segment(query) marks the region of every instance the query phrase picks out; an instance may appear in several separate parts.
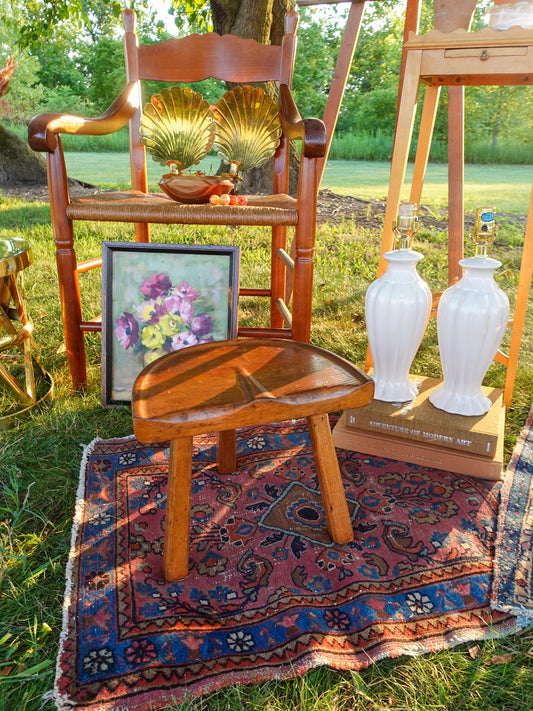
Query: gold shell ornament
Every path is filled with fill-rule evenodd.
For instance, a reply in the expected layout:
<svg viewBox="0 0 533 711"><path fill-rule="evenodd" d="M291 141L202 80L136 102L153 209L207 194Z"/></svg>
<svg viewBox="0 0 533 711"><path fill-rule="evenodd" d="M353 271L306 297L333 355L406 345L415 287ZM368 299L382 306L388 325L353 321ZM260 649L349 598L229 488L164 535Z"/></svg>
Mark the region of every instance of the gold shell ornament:
<svg viewBox="0 0 533 711"><path fill-rule="evenodd" d="M278 146L281 133L278 108L272 98L261 89L245 85L236 87L225 93L223 97L216 102L215 109L216 135L213 146L221 158L229 162L235 169L243 172L264 163L273 156Z"/></svg>
<svg viewBox="0 0 533 711"><path fill-rule="evenodd" d="M176 162L180 171L184 170L197 163L206 156L214 140L214 117L209 102L203 98L201 94L187 87L175 86L151 97L150 103L146 104L141 119L141 141L154 160L165 166L168 161Z"/></svg>

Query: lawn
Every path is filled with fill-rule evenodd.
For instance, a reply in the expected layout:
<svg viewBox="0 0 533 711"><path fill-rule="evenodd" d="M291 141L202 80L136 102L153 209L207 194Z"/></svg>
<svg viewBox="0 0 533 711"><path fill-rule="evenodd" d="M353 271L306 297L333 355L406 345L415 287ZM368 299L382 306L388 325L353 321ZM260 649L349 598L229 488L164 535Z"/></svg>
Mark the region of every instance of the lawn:
<svg viewBox="0 0 533 711"><path fill-rule="evenodd" d="M465 210L472 212L480 205L495 205L499 211L514 213L527 214L533 179L533 166L503 165L466 165L464 169L465 179ZM331 161L326 164L322 185L340 194L348 194L367 199L386 199L388 186L390 164L385 162ZM428 166L421 199L422 204L446 208L448 201L447 191L448 187L447 165L431 163ZM410 162L407 169L406 182L402 196L405 201L409 198L408 188L412 176L413 166Z"/></svg>
<svg viewBox="0 0 533 711"><path fill-rule="evenodd" d="M4 198L0 200L0 238L23 237L32 242L34 262L26 271L26 288L29 311L34 320L36 349L56 384L54 405L0 435L0 711L50 711L53 705L40 699L52 686L61 621L65 564L70 543L70 531L83 444L98 436L104 438L132 434L130 409L101 407L100 336L88 335L89 386L84 394L71 394L62 336L53 243L48 205ZM467 711L522 711L533 707L533 643L530 631L510 638L457 646L450 650L416 658L385 659L365 670L354 672L334 672L324 667L310 672L301 679L232 688L181 707L187 711L251 711L259 708L271 711ZM362 366L367 346L363 305L366 288L376 275L380 234L348 221L319 227L317 236L313 342L334 351ZM243 283L267 272L267 234L249 229L218 229L215 235L203 228L180 229L161 226L154 228L154 241L169 241L235 244L242 246L241 270ZM507 417L505 447L508 458L533 401L533 309L529 308L512 407ZM514 302L524 228L502 218L497 242L490 253L503 262L496 279ZM467 201L472 207L493 197L500 212L525 212L529 198L528 169L508 169L521 177L514 186L506 168L498 166L498 181L490 185L483 201L468 191ZM446 236L444 229L430 229L422 224L416 238L416 248L424 254L418 270L434 290L445 288ZM354 191L359 197L384 197L388 172L374 163L352 166L361 171L350 178L344 165L325 177L324 186L342 192L341 181L367 186ZM87 223L78 231L81 257L95 256L103 239L125 239L124 228L105 223L99 229ZM434 377L441 374L434 320L429 326L412 371ZM84 275L82 288L88 317L100 311L100 282L96 273ZM94 169L109 171L119 183L124 168L101 154L95 156ZM500 364L491 365L485 384L502 387L506 371ZM249 321L258 309L247 301L241 308L241 321ZM505 175L509 175L510 197L502 191ZM476 176L477 186L488 173L484 166Z"/></svg>

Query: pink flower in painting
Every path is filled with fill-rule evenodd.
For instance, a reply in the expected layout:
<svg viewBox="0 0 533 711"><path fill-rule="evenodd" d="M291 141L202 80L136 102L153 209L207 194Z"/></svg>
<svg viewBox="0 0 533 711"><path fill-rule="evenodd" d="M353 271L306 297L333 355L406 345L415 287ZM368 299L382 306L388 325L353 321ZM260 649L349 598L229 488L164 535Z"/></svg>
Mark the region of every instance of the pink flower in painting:
<svg viewBox="0 0 533 711"><path fill-rule="evenodd" d="M172 286L171 282L168 276L164 274L153 274L150 278L146 279L142 284L140 288L142 294L149 299L156 299L170 290Z"/></svg>
<svg viewBox="0 0 533 711"><path fill-rule="evenodd" d="M133 314L125 311L120 318L116 319L117 327L115 333L120 342L123 346L125 350L134 346L137 342L139 338L139 326Z"/></svg>
<svg viewBox="0 0 533 711"><path fill-rule="evenodd" d="M192 302L173 293L173 294L165 299L164 304L166 309L171 312L179 315L186 323L190 323L190 322L194 315L194 307Z"/></svg>
<svg viewBox="0 0 533 711"><path fill-rule="evenodd" d="M182 281L176 288L176 292L184 299L190 301L195 301L198 297L198 292L187 283L188 282Z"/></svg>
<svg viewBox="0 0 533 711"><path fill-rule="evenodd" d="M213 326L212 319L210 315L206 313L202 313L192 319L191 324L191 329L194 334L198 337L204 336L212 330Z"/></svg>
<svg viewBox="0 0 533 711"><path fill-rule="evenodd" d="M188 331L185 331L173 337L171 344L172 350L179 350L186 347L197 344L198 340L195 334Z"/></svg>

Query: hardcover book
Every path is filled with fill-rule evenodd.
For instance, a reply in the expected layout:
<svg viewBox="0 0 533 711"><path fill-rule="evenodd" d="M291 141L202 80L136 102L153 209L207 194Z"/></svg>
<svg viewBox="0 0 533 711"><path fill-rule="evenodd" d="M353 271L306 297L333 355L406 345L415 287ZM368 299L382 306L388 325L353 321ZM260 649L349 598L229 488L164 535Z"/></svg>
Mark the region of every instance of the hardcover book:
<svg viewBox="0 0 533 711"><path fill-rule="evenodd" d="M441 446L437 447L424 442L397 437L381 432L376 433L366 430L358 429L352 426L347 426L347 413L345 412L334 427L333 438L336 447L350 450L363 454L378 456L466 475L489 480L500 480L503 476L503 433L498 442L495 457L488 457L474 454L464 451Z"/></svg>
<svg viewBox="0 0 533 711"><path fill-rule="evenodd" d="M482 387L483 392L492 402L489 412L479 416L468 416L451 414L437 408L429 401L429 395L442 383L440 379L411 376L418 388L418 394L413 400L405 403L395 403L373 400L366 406L346 411L345 423L347 427L402 439L414 440L432 446L458 450L494 459L497 453L499 441L503 435L505 416L502 391L495 388Z"/></svg>

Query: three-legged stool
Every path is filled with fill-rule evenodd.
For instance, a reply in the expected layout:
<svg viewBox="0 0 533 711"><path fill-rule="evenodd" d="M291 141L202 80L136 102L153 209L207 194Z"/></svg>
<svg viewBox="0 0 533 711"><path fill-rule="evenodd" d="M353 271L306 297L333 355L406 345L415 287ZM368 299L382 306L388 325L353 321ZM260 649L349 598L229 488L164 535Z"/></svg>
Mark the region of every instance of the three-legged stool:
<svg viewBox="0 0 533 711"><path fill-rule="evenodd" d="M307 418L328 530L333 540L340 545L353 540L353 531L327 414L331 412L366 405L373 397L374 386L371 378L344 359L317 347L299 342L260 338L231 340L193 346L164 356L145 367L135 381L132 397L134 434L141 443L152 443L170 440L170 455L163 562L164 577L170 582L185 577L189 569L190 494L192 470L192 435L218 431L217 458L220 473L228 473L236 470L235 429L301 417Z"/></svg>

